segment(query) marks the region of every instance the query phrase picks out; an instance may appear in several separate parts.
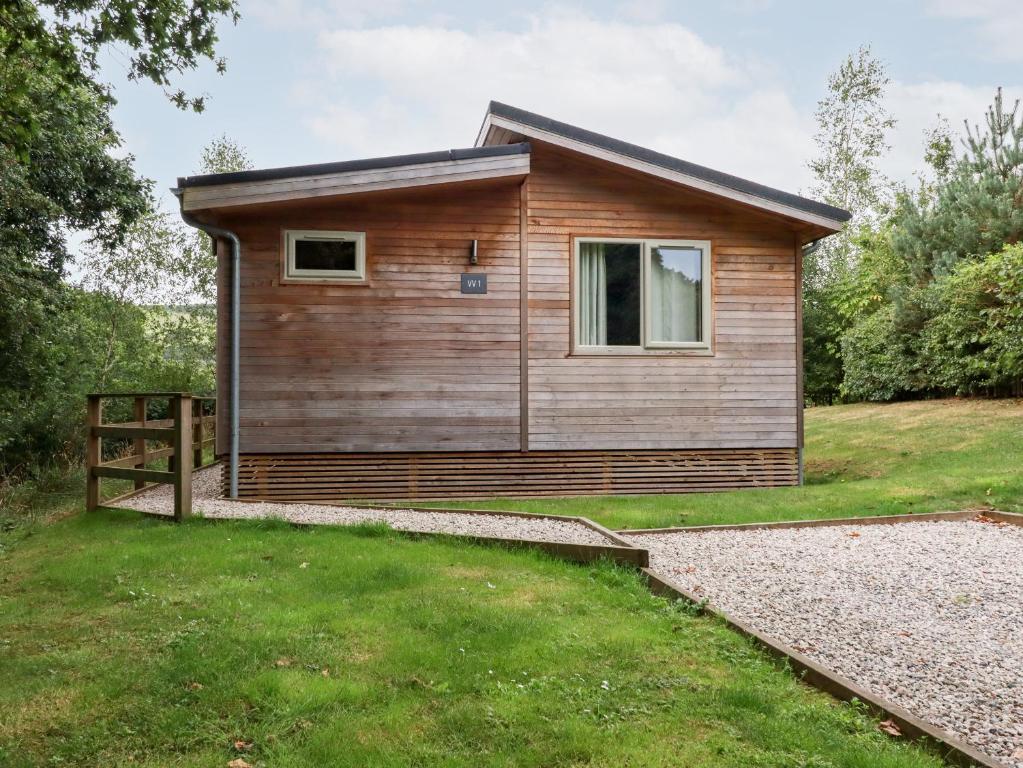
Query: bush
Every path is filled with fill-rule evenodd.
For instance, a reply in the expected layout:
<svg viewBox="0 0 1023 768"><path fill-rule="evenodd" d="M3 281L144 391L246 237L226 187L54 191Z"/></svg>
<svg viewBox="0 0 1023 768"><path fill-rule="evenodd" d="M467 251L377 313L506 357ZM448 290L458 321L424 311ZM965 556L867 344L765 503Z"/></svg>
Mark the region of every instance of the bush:
<svg viewBox="0 0 1023 768"><path fill-rule="evenodd" d="M80 462L83 454L86 393L96 391L191 391L204 394L214 391L214 320L208 308L183 308L143 307L121 301L109 295L59 285L53 288L45 310L32 319L25 344L20 345L22 369L0 379L0 475L13 479L35 475L38 469L53 464L65 466ZM131 415L127 411L110 417Z"/></svg>
<svg viewBox="0 0 1023 768"><path fill-rule="evenodd" d="M921 333L921 350L922 364L926 374L936 388L955 394L1019 395L1023 389L1023 245L1012 245L981 260L960 263L950 275L934 284L932 303L936 311Z"/></svg>
<svg viewBox="0 0 1023 768"><path fill-rule="evenodd" d="M842 339L842 356L844 364L844 376L841 388L843 400L889 401L905 397L917 389L917 378L913 350L907 346L910 341L899 326L895 305L888 304L854 324Z"/></svg>

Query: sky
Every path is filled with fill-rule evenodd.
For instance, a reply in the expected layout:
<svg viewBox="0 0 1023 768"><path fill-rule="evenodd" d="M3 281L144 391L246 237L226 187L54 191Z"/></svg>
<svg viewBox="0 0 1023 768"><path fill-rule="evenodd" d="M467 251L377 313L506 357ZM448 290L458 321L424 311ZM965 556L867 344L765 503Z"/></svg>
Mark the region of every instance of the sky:
<svg viewBox="0 0 1023 768"><path fill-rule="evenodd" d="M200 115L178 111L153 84L127 82L121 54L106 56L103 74L116 90L115 122L141 174L154 180L164 206L175 206L168 190L179 176L197 172L202 146L224 133L244 147L257 167L303 164L471 146L491 98L788 191L806 191L811 182L806 162L814 155L814 112L831 72L860 45L869 45L890 73L887 107L898 122L881 169L893 179L909 181L922 164L924 131L935 125L939 112L958 131L964 119L980 123L998 85L1010 101L1023 94L1023 3L1018 0L862 0L856 2L761 0L610 0L582 3L523 0L513 3L404 0L240 0L241 22L221 24L219 51L229 62L224 76L209 65L176 81L192 94L208 94L208 109Z"/></svg>

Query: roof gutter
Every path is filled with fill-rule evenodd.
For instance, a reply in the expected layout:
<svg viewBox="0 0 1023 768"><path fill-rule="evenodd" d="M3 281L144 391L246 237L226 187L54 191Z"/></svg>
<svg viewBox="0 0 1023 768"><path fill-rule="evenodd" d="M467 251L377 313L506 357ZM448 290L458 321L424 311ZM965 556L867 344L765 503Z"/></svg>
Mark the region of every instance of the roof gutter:
<svg viewBox="0 0 1023 768"><path fill-rule="evenodd" d="M227 240L231 247L231 291L230 380L229 473L229 497L234 499L238 497L238 468L240 433L240 286L240 240L235 233L227 229L202 222L183 209L183 196L180 190L173 190L182 205L180 213L182 220L187 224L208 234L212 237Z"/></svg>

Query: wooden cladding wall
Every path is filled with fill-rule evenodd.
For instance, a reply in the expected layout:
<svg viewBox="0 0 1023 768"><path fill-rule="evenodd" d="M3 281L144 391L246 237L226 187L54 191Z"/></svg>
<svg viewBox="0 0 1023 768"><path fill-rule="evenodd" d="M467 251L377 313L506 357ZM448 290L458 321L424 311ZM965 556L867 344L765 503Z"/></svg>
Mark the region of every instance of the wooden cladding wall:
<svg viewBox="0 0 1023 768"><path fill-rule="evenodd" d="M421 500L618 494L705 492L741 488L797 484L797 457L795 449L732 450L690 451L568 451L457 453L259 454L241 455L239 463L239 497L284 501L341 501L346 499L395 500Z"/></svg>
<svg viewBox="0 0 1023 768"><path fill-rule="evenodd" d="M354 200L306 203L235 214L223 223L234 228L242 240L241 301L241 448L242 452L512 450L520 448L519 357L519 183L494 182L469 189L393 193ZM366 231L367 284L281 283L281 228ZM220 391L227 392L227 293L221 293ZM464 272L486 272L489 292L484 295L461 295L458 276ZM479 240L479 267L468 266L470 241Z"/></svg>
<svg viewBox="0 0 1023 768"><path fill-rule="evenodd" d="M535 142L528 185L529 381L529 448L538 450L796 447L797 443L797 396L796 248L792 229L768 217L627 174ZM594 236L711 240L713 260L713 355L662 353L627 356L573 356L571 348L571 274L572 238Z"/></svg>

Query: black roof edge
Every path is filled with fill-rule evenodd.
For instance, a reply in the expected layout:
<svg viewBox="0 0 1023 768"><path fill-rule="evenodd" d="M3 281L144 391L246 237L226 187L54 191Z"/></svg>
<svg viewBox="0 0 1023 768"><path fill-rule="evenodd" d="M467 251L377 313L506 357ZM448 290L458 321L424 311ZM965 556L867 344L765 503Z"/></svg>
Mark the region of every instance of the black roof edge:
<svg viewBox="0 0 1023 768"><path fill-rule="evenodd" d="M741 192L840 222L848 221L852 216L848 211L834 206L770 187L613 138L496 101L490 101L488 113L600 148Z"/></svg>
<svg viewBox="0 0 1023 768"><path fill-rule="evenodd" d="M446 161L525 154L531 152L528 141L508 145L454 149L431 152L308 165L283 167L236 172L178 177L177 189L233 183L240 183L366 170L381 169Z"/></svg>

